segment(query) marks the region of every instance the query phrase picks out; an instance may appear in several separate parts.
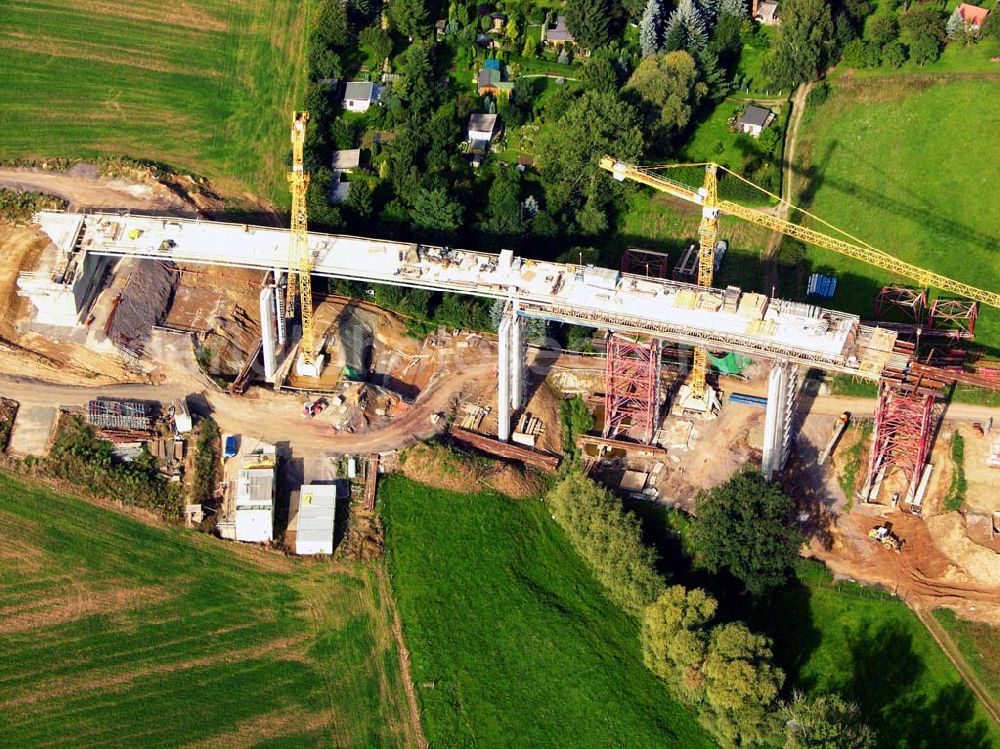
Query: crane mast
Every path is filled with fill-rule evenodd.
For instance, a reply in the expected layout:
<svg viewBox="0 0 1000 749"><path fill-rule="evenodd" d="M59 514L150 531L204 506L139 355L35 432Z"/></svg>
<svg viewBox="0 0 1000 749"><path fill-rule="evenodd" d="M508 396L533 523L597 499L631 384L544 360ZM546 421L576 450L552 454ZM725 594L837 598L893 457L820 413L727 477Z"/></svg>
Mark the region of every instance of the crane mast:
<svg viewBox="0 0 1000 749"><path fill-rule="evenodd" d="M292 153L292 170L287 174L292 199L287 297L285 312L287 318L294 316L296 278L299 293L302 321L302 336L300 344L300 354L305 365L312 366L315 362L315 345L313 325L313 310L311 290L311 280L312 260L308 245L308 229L306 197L310 178L304 170L304 147L306 128L309 118L309 112L299 111L293 113L291 131Z"/></svg>

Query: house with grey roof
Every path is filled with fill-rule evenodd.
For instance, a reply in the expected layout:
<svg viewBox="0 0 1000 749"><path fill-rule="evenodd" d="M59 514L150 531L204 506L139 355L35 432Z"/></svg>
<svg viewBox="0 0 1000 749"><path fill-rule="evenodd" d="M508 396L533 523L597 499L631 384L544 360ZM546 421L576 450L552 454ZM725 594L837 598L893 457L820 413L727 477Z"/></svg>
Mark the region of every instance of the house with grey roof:
<svg viewBox="0 0 1000 749"><path fill-rule="evenodd" d="M372 82L364 81L351 81L346 84L342 104L343 108L348 111L360 113L367 111L372 104L379 102L380 87Z"/></svg>

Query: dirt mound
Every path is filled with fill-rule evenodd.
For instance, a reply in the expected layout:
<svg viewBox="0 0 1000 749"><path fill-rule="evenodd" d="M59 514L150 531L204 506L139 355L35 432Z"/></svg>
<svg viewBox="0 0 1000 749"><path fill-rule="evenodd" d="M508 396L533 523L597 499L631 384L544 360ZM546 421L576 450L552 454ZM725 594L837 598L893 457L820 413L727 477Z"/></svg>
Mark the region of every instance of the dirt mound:
<svg viewBox="0 0 1000 749"><path fill-rule="evenodd" d="M928 518L925 523L933 540L964 573L946 575L945 579L955 579L962 582L971 581L996 585L1000 584L1000 556L995 552L976 543L968 537L965 518L956 511Z"/></svg>
<svg viewBox="0 0 1000 749"><path fill-rule="evenodd" d="M481 491L484 486L512 498L524 498L537 495L543 487L542 481L504 462L472 459L440 444L419 444L401 456L400 469L407 478L436 488L458 492Z"/></svg>

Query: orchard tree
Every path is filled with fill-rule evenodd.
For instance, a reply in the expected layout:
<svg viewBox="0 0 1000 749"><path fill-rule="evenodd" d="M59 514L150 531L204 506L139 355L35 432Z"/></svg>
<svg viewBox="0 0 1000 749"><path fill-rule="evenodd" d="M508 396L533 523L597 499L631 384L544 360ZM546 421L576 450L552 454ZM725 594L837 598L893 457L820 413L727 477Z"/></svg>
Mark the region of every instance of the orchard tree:
<svg viewBox="0 0 1000 749"><path fill-rule="evenodd" d="M865 36L868 40L877 44L883 46L897 39L899 35L899 27L895 15L890 15L880 14L873 17L869 22L865 31Z"/></svg>
<svg viewBox="0 0 1000 749"><path fill-rule="evenodd" d="M591 184L606 177L600 174L599 160L602 155L610 154L628 162L636 162L643 156L646 139L639 113L633 106L621 100L612 92L588 90L581 96L571 101L556 122L546 122L538 138L539 165L546 188L549 207L559 211L587 196Z"/></svg>
<svg viewBox="0 0 1000 749"><path fill-rule="evenodd" d="M912 44L924 38L929 38L940 44L945 41L945 23L940 13L925 5L918 5L912 7L902 15L899 22L901 34L904 40Z"/></svg>
<svg viewBox="0 0 1000 749"><path fill-rule="evenodd" d="M652 114L651 119L661 128L667 137L675 135L689 124L694 108L706 92L706 87L698 82L698 73L694 58L687 51L675 51L644 58L630 78L626 89L634 92Z"/></svg>
<svg viewBox="0 0 1000 749"><path fill-rule="evenodd" d="M855 704L846 702L836 694L819 696L811 701L796 690L791 701L782 707L780 715L785 725L785 738L784 749L875 749L876 735L861 719L859 708Z"/></svg>
<svg viewBox="0 0 1000 749"><path fill-rule="evenodd" d="M882 63L892 68L899 68L904 64L907 58L907 54L905 48L902 43L897 40L887 43L882 50Z"/></svg>
<svg viewBox="0 0 1000 749"><path fill-rule="evenodd" d="M797 558L803 539L800 533L789 524L795 505L778 484L766 480L757 469L746 469L732 476L727 483L699 494L696 500L697 518L692 529L692 541L700 559L711 572L727 570L744 584L747 590L756 595L762 594L786 582L789 571Z"/></svg>
<svg viewBox="0 0 1000 749"><path fill-rule="evenodd" d="M929 36L922 36L910 45L910 57L921 67L927 63L933 62L937 60L940 54L940 45L937 40Z"/></svg>
<svg viewBox="0 0 1000 749"><path fill-rule="evenodd" d="M799 84L816 79L828 64L834 37L834 28L829 5L825 0L787 0L782 5L782 22L778 29L778 34L771 52L765 63L765 75L783 89L790 89Z"/></svg>
<svg viewBox="0 0 1000 749"><path fill-rule="evenodd" d="M678 683L692 695L699 693L703 680L700 669L704 661L709 637L708 625L717 610L717 601L700 589L688 590L678 584L669 588L643 612L641 634L644 662L651 671L668 682Z"/></svg>
<svg viewBox="0 0 1000 749"><path fill-rule="evenodd" d="M775 707L777 698L784 681L784 672L772 664L771 644L767 637L752 633L743 623L729 623L715 627L712 631L703 667L706 715L716 737L726 749L755 746L767 743L779 731Z"/></svg>
<svg viewBox="0 0 1000 749"><path fill-rule="evenodd" d="M430 189L422 188L414 195L411 219L414 225L438 237L454 234L461 225L462 215L462 205L450 198L446 190L442 188Z"/></svg>

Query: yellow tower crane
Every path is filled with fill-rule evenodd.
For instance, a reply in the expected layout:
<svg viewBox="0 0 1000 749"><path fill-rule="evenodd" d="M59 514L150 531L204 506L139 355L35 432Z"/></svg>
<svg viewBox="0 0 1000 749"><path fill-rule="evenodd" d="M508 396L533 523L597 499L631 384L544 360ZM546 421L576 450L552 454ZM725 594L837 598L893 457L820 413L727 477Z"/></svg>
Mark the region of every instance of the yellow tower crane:
<svg viewBox="0 0 1000 749"><path fill-rule="evenodd" d="M286 318L294 317L296 278L299 293L302 321L302 336L300 344L301 361L308 368L314 367L316 362L311 287L312 260L308 245L308 230L306 197L310 178L304 170L304 144L309 112L297 111L293 113L291 129L292 154L292 171L287 174L292 198L286 311Z"/></svg>
<svg viewBox="0 0 1000 749"><path fill-rule="evenodd" d="M718 198L717 173L721 169L744 181L741 177L713 163L683 165L705 167L705 179L702 188L697 190L680 182L655 174L651 170L624 163L610 156L603 156L599 165L620 181L627 179L644 184L683 200L703 206L700 232L698 285L711 286L714 267L714 252L717 233L717 218L720 213L734 216L819 247L825 248L915 281L921 285L948 291L996 308L1000 308L1000 293L984 290L903 261L844 232L805 211L800 211L848 238L840 239L794 223L768 213ZM699 396L704 393L707 368L707 355L703 348L695 350L691 384L692 395Z"/></svg>

